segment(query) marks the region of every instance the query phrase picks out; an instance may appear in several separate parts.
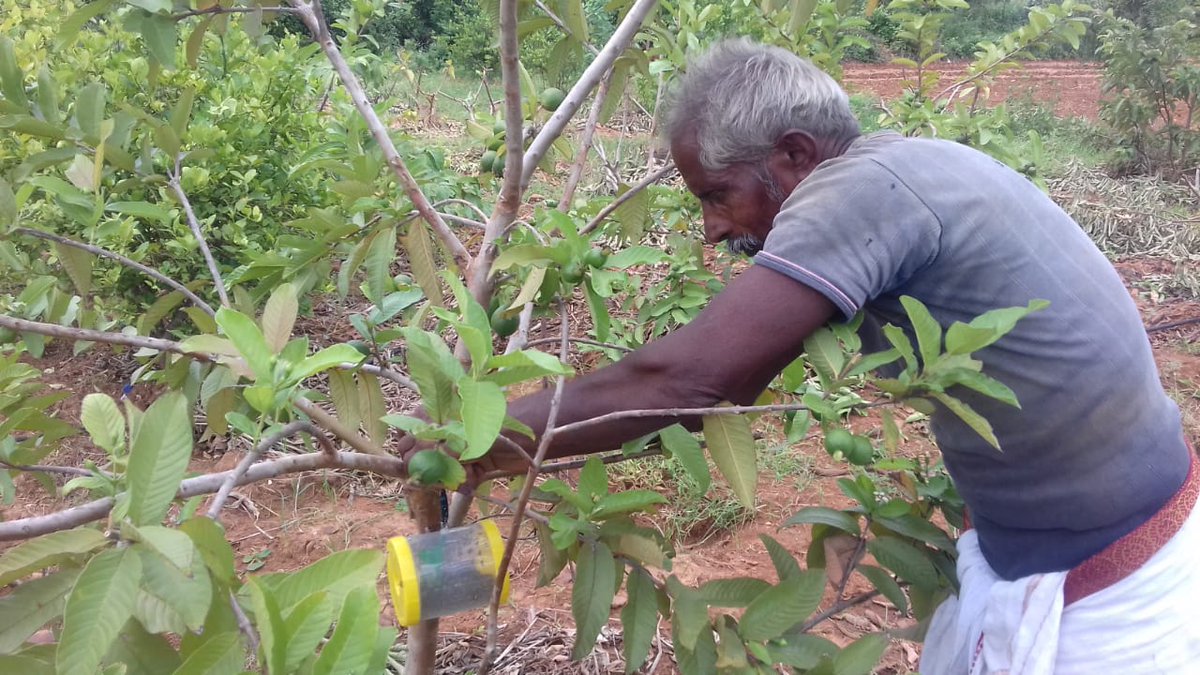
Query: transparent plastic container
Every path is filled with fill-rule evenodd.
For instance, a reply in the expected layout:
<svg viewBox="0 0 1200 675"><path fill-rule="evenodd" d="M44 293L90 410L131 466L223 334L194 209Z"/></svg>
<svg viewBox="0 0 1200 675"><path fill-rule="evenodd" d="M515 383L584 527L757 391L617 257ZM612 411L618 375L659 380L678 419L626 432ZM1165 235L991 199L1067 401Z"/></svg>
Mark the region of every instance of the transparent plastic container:
<svg viewBox="0 0 1200 675"><path fill-rule="evenodd" d="M387 545L387 570L393 603L399 625L407 627L424 620L488 606L503 552L503 541L496 524L488 519L468 526L441 530L437 532L389 539ZM510 590L510 579L506 572L500 601L507 602Z"/></svg>

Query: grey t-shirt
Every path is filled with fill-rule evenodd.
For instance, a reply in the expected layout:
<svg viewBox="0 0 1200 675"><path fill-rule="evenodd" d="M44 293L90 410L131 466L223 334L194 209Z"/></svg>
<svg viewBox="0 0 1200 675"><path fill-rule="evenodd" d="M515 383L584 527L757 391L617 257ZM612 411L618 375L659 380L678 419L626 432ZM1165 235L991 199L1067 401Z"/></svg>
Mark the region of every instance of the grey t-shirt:
<svg viewBox="0 0 1200 675"><path fill-rule="evenodd" d="M1011 387L1023 407L1016 409L961 389L953 392L990 420L1004 452L998 452L950 412L939 407L931 423L947 466L969 508L986 559L1003 579L1071 568L1143 522L1181 486L1189 465L1179 411L1163 390L1138 311L1114 269L1072 219L1029 181L990 157L954 142L906 138L889 133L858 138L844 155L822 163L787 199L756 262L824 293L848 318L865 309L864 342L876 351L886 348L878 329L889 322L914 335L898 299L907 294L923 302L944 328L999 307L1023 306L1033 299L1050 300L1050 306L1023 319L1011 333L977 354L986 373Z"/></svg>

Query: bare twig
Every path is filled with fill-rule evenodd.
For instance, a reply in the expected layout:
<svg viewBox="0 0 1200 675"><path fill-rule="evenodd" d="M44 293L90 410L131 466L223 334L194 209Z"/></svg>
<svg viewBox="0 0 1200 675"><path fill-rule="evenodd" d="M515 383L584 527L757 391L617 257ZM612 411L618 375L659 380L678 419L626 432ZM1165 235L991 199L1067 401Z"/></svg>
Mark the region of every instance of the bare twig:
<svg viewBox="0 0 1200 675"><path fill-rule="evenodd" d="M631 348L611 343L602 342L585 338L571 337L570 340L573 343L594 346L621 351L621 352L630 353L635 351ZM540 338L529 342L524 346L530 347L557 342L559 338Z"/></svg>
<svg viewBox="0 0 1200 675"><path fill-rule="evenodd" d="M359 470L396 478L407 478L403 460L397 457L369 455L360 453L340 452L333 455L323 452L289 456L251 465L236 483L236 487L294 473L323 469ZM25 539L78 526L104 517L113 508L114 498L107 497L72 508L46 515L0 522L0 542ZM215 493L234 470L183 480L176 495L176 499L187 499L198 495Z"/></svg>
<svg viewBox="0 0 1200 675"><path fill-rule="evenodd" d="M65 475L91 477L99 475L91 471L83 468L62 466L44 465L23 465L10 463L0 459L0 466L12 470L35 473L53 473Z"/></svg>
<svg viewBox="0 0 1200 675"><path fill-rule="evenodd" d="M662 448L656 448L628 455L621 453L616 453L604 456L599 458L602 463L608 465L662 455ZM560 472L582 468L590 459L574 459L544 464L541 468L542 473Z"/></svg>
<svg viewBox="0 0 1200 675"><path fill-rule="evenodd" d="M565 97L562 103L539 132L525 153L520 185L522 192L527 188L533 173L550 146L561 134L584 100L630 43L655 5L657 0L636 0L610 38Z"/></svg>
<svg viewBox="0 0 1200 675"><path fill-rule="evenodd" d="M413 205L447 247L459 269L465 272L470 265L471 257L465 247L434 209L398 153L385 126L375 112L360 83L334 41L321 10L319 0L289 0L289 4L296 9L296 13L308 29L333 66L359 113L366 122L375 140Z"/></svg>
<svg viewBox="0 0 1200 675"><path fill-rule="evenodd" d="M535 0L535 5L542 11L566 34L571 34L570 29L560 17L555 13L541 0ZM599 55L599 50L590 43L583 43L583 46L594 55Z"/></svg>
<svg viewBox="0 0 1200 675"><path fill-rule="evenodd" d="M488 495L475 495L474 498L503 508L511 513L516 511L516 505L512 503L499 498ZM549 525L549 516L533 509L526 509L524 515L529 519L544 525Z"/></svg>
<svg viewBox="0 0 1200 675"><path fill-rule="evenodd" d="M1194 317L1188 319L1146 327L1145 330L1148 333L1182 327L1193 324L1200 323L1200 317Z"/></svg>
<svg viewBox="0 0 1200 675"><path fill-rule="evenodd" d="M565 377L560 376L556 379L555 390L550 402L545 428L512 513L513 519L500 563L489 606L486 646L478 671L479 675L486 675L491 668L496 650L497 619L504 578L508 570L524 516L536 478L549 451L551 440L555 434L555 425L563 397ZM566 362L569 348L569 319L566 304L560 300L561 331L560 360Z"/></svg>
<svg viewBox="0 0 1200 675"><path fill-rule="evenodd" d="M320 442L325 453L331 456L336 456L336 450L320 430L307 421L295 421L286 425L277 432L264 439L247 453L225 480L218 490L209 508L208 517L213 520L219 520L222 507L237 482L263 453L282 441L302 431L306 431Z"/></svg>
<svg viewBox="0 0 1200 675"><path fill-rule="evenodd" d="M280 6L270 7L223 7L219 5L215 5L204 9L193 10L172 14L170 18L174 20L179 20L196 16L227 14L263 12L294 13L297 11L293 8Z"/></svg>
<svg viewBox="0 0 1200 675"><path fill-rule="evenodd" d="M247 639L247 645L251 654L257 654L259 643L259 637L253 625L239 604L235 593L231 590L228 594L230 604L232 608L239 629Z"/></svg>
<svg viewBox="0 0 1200 675"><path fill-rule="evenodd" d="M668 175L675 170L674 164L669 161L666 165L649 174L606 206L580 230L580 235L585 236L601 224L607 217L628 200L644 189Z"/></svg>
<svg viewBox="0 0 1200 675"><path fill-rule="evenodd" d="M222 305L226 307L231 306L218 266L210 250L190 202L180 183L180 158L177 156L174 171L170 176L168 183L183 207L188 225L195 238L212 276L214 285Z"/></svg>
<svg viewBox="0 0 1200 675"><path fill-rule="evenodd" d="M179 292L192 303L211 316L215 316L215 310L203 300L182 284L154 269L121 255L93 245L77 241L55 234L25 227L17 227L12 232L24 235L39 238L86 251L94 255L111 259L140 272L158 281Z"/></svg>
<svg viewBox="0 0 1200 675"><path fill-rule="evenodd" d="M306 414L317 424L328 431L341 440L360 452L383 457L391 457L386 452L353 430L348 428L338 419L307 399L300 397L295 397L292 402L295 407Z"/></svg>
<svg viewBox="0 0 1200 675"><path fill-rule="evenodd" d="M5 315L0 315L0 327L7 328L16 332L26 332L88 342L98 342L182 354L201 361L214 361L213 356L202 353L186 352L181 348L180 343L162 339L63 326L21 319Z"/></svg>
<svg viewBox="0 0 1200 675"><path fill-rule="evenodd" d="M798 632L806 632L820 623L850 608L863 603L881 594L877 590L863 593L845 600L836 603L827 609L815 615L801 626Z"/></svg>
<svg viewBox="0 0 1200 675"><path fill-rule="evenodd" d="M557 429L556 433L565 433L594 425L619 419L657 417L682 417L714 415L728 415L752 413L782 412L807 409L806 405L798 403L796 404L777 404L753 406L723 406L688 408L672 408L618 411L564 425Z"/></svg>
<svg viewBox="0 0 1200 675"><path fill-rule="evenodd" d="M580 140L576 157L566 181L562 196L559 202L558 210L564 213L568 212L577 186L586 168L587 158L592 145L593 138L612 80L614 69L610 68L603 76L596 92L592 106Z"/></svg>
<svg viewBox="0 0 1200 675"><path fill-rule="evenodd" d="M393 369L369 364L359 364L345 363L337 367L342 370L360 370L366 373L387 379L403 387L415 392L417 391L417 386L411 379Z"/></svg>

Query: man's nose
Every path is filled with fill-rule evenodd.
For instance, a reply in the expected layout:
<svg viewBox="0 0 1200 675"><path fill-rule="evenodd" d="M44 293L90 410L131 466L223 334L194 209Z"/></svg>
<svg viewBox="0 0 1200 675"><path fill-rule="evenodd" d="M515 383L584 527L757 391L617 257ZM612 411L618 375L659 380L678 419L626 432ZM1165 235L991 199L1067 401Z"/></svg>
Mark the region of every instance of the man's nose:
<svg viewBox="0 0 1200 675"><path fill-rule="evenodd" d="M706 209L703 213L704 230L706 241L710 244L717 244L725 240L730 236L731 228L729 223L726 219L710 212L710 210Z"/></svg>

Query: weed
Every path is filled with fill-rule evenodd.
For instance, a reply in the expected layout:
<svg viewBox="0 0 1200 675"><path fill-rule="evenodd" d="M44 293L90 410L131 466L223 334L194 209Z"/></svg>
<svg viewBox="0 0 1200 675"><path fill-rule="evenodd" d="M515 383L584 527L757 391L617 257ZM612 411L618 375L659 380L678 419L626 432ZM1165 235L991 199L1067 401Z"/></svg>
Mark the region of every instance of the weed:
<svg viewBox="0 0 1200 675"><path fill-rule="evenodd" d="M267 559L271 553L271 549L263 549L254 553L243 556L242 561L246 566L246 570L251 572L256 571L264 567Z"/></svg>

